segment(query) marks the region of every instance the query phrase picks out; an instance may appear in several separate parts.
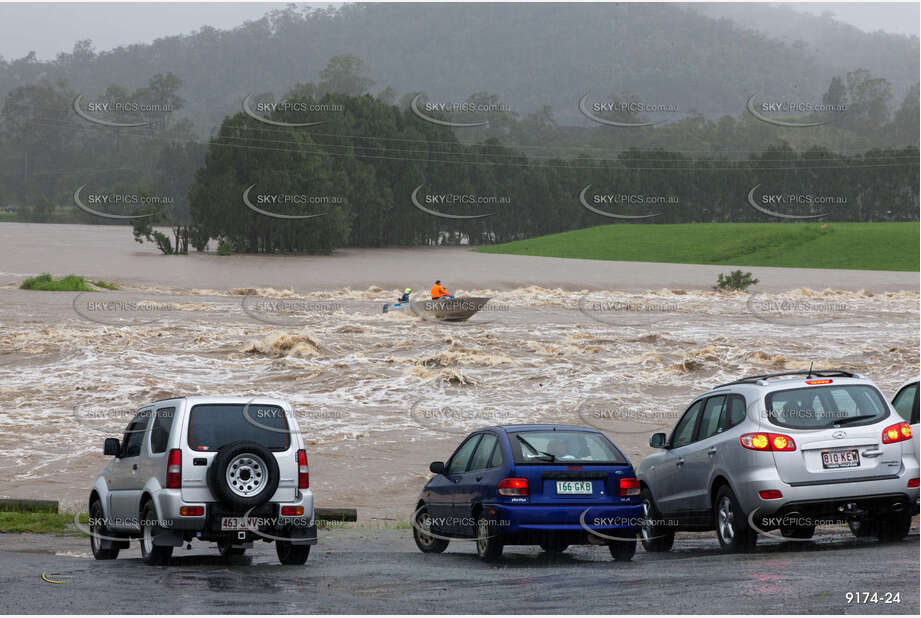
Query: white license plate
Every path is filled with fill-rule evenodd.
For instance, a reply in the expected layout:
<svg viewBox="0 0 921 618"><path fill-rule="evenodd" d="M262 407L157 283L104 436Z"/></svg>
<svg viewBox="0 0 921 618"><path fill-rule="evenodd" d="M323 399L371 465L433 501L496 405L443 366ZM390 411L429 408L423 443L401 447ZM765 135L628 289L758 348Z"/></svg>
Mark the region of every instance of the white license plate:
<svg viewBox="0 0 921 618"><path fill-rule="evenodd" d="M259 518L222 517L221 522L221 530L226 531L241 531L249 529L258 529Z"/></svg>
<svg viewBox="0 0 921 618"><path fill-rule="evenodd" d="M556 490L557 494L572 495L590 495L593 493L591 481L556 481Z"/></svg>
<svg viewBox="0 0 921 618"><path fill-rule="evenodd" d="M838 450L827 450L821 452L823 467L827 469L859 467L860 463L857 449L842 449Z"/></svg>

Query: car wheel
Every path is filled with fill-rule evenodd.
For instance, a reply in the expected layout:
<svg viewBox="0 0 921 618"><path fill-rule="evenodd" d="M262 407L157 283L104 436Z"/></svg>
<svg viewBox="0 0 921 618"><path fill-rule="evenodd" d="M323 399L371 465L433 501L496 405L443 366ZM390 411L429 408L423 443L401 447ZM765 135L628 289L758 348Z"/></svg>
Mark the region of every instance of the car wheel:
<svg viewBox="0 0 921 618"><path fill-rule="evenodd" d="M714 506L714 518L718 539L723 550L729 552L745 552L753 550L757 541L757 533L750 527L740 506L730 487L724 485L718 490Z"/></svg>
<svg viewBox="0 0 921 618"><path fill-rule="evenodd" d="M878 535L878 522L871 520L852 520L847 523L849 528L855 537L862 538L872 537Z"/></svg>
<svg viewBox="0 0 921 618"><path fill-rule="evenodd" d="M549 537L540 542L540 546L543 551L549 554L562 554L569 546L569 544L564 542L557 538L553 537Z"/></svg>
<svg viewBox="0 0 921 618"><path fill-rule="evenodd" d="M882 542L900 541L908 535L911 525L912 516L907 510L903 513L899 513L882 518L879 522L876 536Z"/></svg>
<svg viewBox="0 0 921 618"><path fill-rule="evenodd" d="M631 539L626 538L621 541L613 541L608 544L609 550L613 559L616 561L630 561L636 553L637 543L635 538Z"/></svg>
<svg viewBox="0 0 921 618"><path fill-rule="evenodd" d="M275 541L276 553L281 564L286 565L301 565L305 564L309 556L311 546L307 544L296 544L286 541Z"/></svg>
<svg viewBox="0 0 921 618"><path fill-rule="evenodd" d="M103 538L111 535L103 523L104 519L104 513L100 502L97 498L91 505L89 511L89 527L91 532L90 537L91 550L96 560L109 560L116 559L120 550L118 546L112 541ZM104 548L105 545L109 546Z"/></svg>
<svg viewBox="0 0 921 618"><path fill-rule="evenodd" d="M413 534L414 540L419 550L425 553L441 553L450 545L448 540L439 538L431 532L431 520L426 507L422 507L416 512L413 528Z"/></svg>
<svg viewBox="0 0 921 618"><path fill-rule="evenodd" d="M797 539L810 539L814 536L816 525L792 525L790 526L784 526L780 528L781 535L786 538Z"/></svg>
<svg viewBox="0 0 921 618"><path fill-rule="evenodd" d="M222 558L231 559L234 557L245 555L246 547L233 547L233 540L229 539L218 541L218 549Z"/></svg>
<svg viewBox="0 0 921 618"><path fill-rule="evenodd" d="M500 558L504 548L503 542L500 534L498 530L494 525L490 525L487 520L479 516L476 526L476 553L479 558L485 562L492 562L496 561Z"/></svg>
<svg viewBox="0 0 921 618"><path fill-rule="evenodd" d="M652 552L667 552L673 547L675 534L674 530L665 526L653 523L662 518L656 506L651 492L648 488L644 487L641 494L643 508L644 522L641 532L641 539L645 551Z"/></svg>
<svg viewBox="0 0 921 618"><path fill-rule="evenodd" d="M168 563L173 553L173 547L155 545L154 541L161 529L154 524L157 518L155 509L152 502L148 502L145 506L142 512L141 538L140 542L143 561L149 565L164 565Z"/></svg>
<svg viewBox="0 0 921 618"><path fill-rule="evenodd" d="M279 468L274 454L259 443L251 441L237 441L221 447L215 456L208 470L208 485L212 492L216 496L225 504L233 508L249 509L260 506L269 500L276 491L279 481Z"/></svg>

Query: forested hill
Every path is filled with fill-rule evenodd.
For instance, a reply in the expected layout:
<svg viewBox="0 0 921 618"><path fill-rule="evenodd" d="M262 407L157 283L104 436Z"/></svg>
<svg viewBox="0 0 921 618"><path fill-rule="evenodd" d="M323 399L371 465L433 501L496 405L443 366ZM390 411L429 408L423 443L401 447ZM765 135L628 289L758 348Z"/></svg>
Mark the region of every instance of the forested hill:
<svg viewBox="0 0 921 618"><path fill-rule="evenodd" d="M820 16L802 12L789 6L766 3L696 3L688 6L688 9L710 17L731 19L738 27L750 29L785 43L816 58L822 66L830 67L836 74L851 71L857 66L885 76L892 86L894 95L900 99L909 87L918 80L919 37L881 32L864 32L855 26L833 19L831 10Z"/></svg>
<svg viewBox="0 0 921 618"><path fill-rule="evenodd" d="M897 106L918 74L918 38L895 35L867 35L827 18L809 18L809 24L823 24L821 40L807 44L785 31L775 37L674 4L399 4L349 5L336 9L311 11L293 6L227 32L205 27L193 35L178 35L98 53L86 41L51 62L37 62L33 57L0 60L0 98L16 88L45 79L66 79L71 90L94 96L115 84L129 90L143 86L156 74L174 73L182 82L183 115L193 121L196 132L207 133L240 109L241 98L250 93L272 92L278 97L296 83L315 81L332 56L351 53L363 59L375 93L391 86L398 96L423 90L432 101L463 101L476 92L492 93L522 116L549 104L561 124L587 124L576 103L585 91L600 99L615 94L649 103L678 106L681 116L695 111L709 118L742 114L747 97L755 93L777 100L820 100L832 77L863 67L892 84L893 105Z"/></svg>

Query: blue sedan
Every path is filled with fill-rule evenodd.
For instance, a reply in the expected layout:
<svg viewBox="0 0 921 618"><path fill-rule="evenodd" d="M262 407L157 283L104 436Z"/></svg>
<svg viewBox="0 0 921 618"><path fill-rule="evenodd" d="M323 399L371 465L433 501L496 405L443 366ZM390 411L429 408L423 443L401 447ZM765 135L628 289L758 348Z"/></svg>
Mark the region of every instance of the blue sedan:
<svg viewBox="0 0 921 618"><path fill-rule="evenodd" d="M505 545L540 545L547 553L559 553L574 544L607 545L614 560L630 560L636 551L636 536L642 524L643 513L639 486L630 462L602 432L584 427L551 425L508 425L482 428L469 435L446 462L432 462L429 470L436 474L423 488L413 516L414 539L420 550L427 553L443 553L451 540L474 540L477 554L484 561L498 560Z"/></svg>

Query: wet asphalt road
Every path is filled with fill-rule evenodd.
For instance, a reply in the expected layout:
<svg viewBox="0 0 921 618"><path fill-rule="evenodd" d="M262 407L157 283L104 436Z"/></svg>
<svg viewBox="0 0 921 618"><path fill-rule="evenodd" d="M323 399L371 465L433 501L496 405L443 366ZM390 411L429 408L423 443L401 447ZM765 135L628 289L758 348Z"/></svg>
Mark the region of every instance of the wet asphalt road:
<svg viewBox="0 0 921 618"><path fill-rule="evenodd" d="M471 542L455 542L441 555L422 555L413 544L410 530L343 529L323 532L305 567L278 566L273 546L260 542L249 555L226 565L207 544L193 544L194 550L177 549L169 567L146 567L140 560L136 543L115 561L99 562L90 559L87 538L40 535L0 535L0 608L7 613L651 613L822 613L919 613L919 536L916 528L903 542L885 545L834 531L819 531L812 543L793 543L761 538L754 555L722 555L713 534L679 535L673 550L666 554L649 554L640 549L631 563L614 563L605 547L573 547L560 557L550 558L533 547L508 547L500 564L486 565L475 559ZM848 604L846 592L900 593L900 604Z"/></svg>

